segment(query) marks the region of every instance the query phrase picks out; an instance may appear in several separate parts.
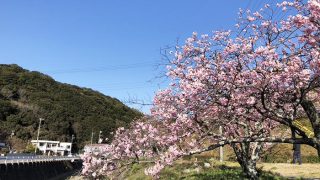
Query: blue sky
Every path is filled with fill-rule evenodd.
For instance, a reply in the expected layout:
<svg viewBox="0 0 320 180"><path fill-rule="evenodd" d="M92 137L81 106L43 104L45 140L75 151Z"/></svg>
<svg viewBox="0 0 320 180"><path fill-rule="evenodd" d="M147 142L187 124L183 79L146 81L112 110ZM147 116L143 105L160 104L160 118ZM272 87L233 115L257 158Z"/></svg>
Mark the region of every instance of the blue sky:
<svg viewBox="0 0 320 180"><path fill-rule="evenodd" d="M154 93L160 88L164 88L166 83L163 83L161 79L155 78L165 70L156 66L162 63L160 49L176 43L177 39L182 42L195 31L199 33L210 33L215 30L232 29L236 21L238 8L256 8L271 0L160 0L156 1L144 0L56 0L52 1L36 0L2 0L0 4L0 64L17 64L27 69L42 72L51 76L58 81L94 89L123 101L133 98L141 99L148 103L152 101ZM141 111L148 112L149 107L143 107ZM139 106L130 105L139 109Z"/></svg>

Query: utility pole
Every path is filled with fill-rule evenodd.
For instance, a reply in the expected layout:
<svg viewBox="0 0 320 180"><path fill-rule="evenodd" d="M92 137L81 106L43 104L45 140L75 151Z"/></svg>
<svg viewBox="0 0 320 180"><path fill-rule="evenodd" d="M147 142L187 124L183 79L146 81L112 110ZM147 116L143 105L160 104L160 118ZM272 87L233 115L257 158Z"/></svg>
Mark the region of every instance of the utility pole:
<svg viewBox="0 0 320 180"><path fill-rule="evenodd" d="M74 134L72 134L71 141L71 143L73 143L75 136L74 138Z"/></svg>
<svg viewBox="0 0 320 180"><path fill-rule="evenodd" d="M40 132L41 122L45 120L43 118L39 118L39 123L37 137L37 144L35 148L35 156L37 152L37 146L39 143L39 138Z"/></svg>
<svg viewBox="0 0 320 180"><path fill-rule="evenodd" d="M102 142L102 131L99 131L99 138L98 143L101 144Z"/></svg>
<svg viewBox="0 0 320 180"><path fill-rule="evenodd" d="M9 150L11 154L12 151L12 146L11 148L12 144L12 139L15 134L13 130L11 131L10 140L8 144Z"/></svg>
<svg viewBox="0 0 320 180"><path fill-rule="evenodd" d="M220 148L220 162L223 162L223 146L220 146L219 150ZM222 137L223 133L222 126L219 126L219 132Z"/></svg>
<svg viewBox="0 0 320 180"><path fill-rule="evenodd" d="M72 153L73 142L75 137L74 138L74 134L72 134L71 139L71 146L69 154L70 156Z"/></svg>
<svg viewBox="0 0 320 180"><path fill-rule="evenodd" d="M94 133L92 129L91 140L91 147L93 143L93 139Z"/></svg>

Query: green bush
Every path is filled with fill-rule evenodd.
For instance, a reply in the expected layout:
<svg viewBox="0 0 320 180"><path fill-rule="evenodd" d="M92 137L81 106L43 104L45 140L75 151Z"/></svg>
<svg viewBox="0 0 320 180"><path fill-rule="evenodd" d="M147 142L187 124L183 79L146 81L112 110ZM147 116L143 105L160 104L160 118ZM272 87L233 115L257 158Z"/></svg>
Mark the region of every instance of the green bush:
<svg viewBox="0 0 320 180"><path fill-rule="evenodd" d="M24 151L22 152L27 153L34 153L35 151L36 146L35 148L35 146L31 144L27 144L27 145ZM37 152L39 152L39 149L37 149Z"/></svg>
<svg viewBox="0 0 320 180"><path fill-rule="evenodd" d="M305 163L320 163L320 158L317 156L305 156L307 157L302 157L302 162Z"/></svg>

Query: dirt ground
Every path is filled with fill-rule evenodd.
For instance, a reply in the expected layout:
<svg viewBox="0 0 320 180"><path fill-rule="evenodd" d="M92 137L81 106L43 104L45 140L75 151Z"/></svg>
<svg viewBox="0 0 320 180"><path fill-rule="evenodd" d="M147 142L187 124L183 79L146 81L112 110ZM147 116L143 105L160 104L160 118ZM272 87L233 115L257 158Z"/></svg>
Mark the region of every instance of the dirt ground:
<svg viewBox="0 0 320 180"><path fill-rule="evenodd" d="M270 171L278 174L285 177L291 177L300 178L298 177L307 178L319 178L320 180L320 164L304 164L300 165L281 163L264 163L262 164L257 165L265 171Z"/></svg>

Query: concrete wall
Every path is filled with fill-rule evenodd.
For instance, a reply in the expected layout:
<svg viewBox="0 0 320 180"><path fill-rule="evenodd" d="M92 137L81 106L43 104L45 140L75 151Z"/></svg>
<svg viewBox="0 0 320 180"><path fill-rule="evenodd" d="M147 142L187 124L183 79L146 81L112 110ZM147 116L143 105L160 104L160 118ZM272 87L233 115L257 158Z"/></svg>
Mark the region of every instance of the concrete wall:
<svg viewBox="0 0 320 180"><path fill-rule="evenodd" d="M69 173L71 176L71 173L81 169L82 165L82 161L69 162L71 161L60 161L58 162L42 162L36 163L14 164L9 164L5 165L1 164L0 167L0 180L37 180L58 179L65 179L65 178Z"/></svg>

